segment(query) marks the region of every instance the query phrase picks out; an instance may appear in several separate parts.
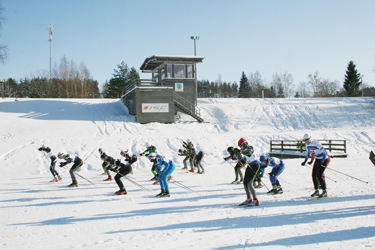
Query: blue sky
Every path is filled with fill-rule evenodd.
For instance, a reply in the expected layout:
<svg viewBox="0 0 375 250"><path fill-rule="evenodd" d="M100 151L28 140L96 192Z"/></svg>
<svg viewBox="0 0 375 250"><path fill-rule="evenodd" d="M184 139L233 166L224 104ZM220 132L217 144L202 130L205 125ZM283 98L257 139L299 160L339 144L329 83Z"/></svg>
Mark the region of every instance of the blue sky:
<svg viewBox="0 0 375 250"><path fill-rule="evenodd" d="M114 70L121 61L138 70L146 58L155 55L194 55L194 43L190 36L199 36L197 43L197 55L206 57L198 67L198 80L216 81L220 76L223 81L232 82L240 80L242 72L249 74L258 71L267 82L272 81L272 74L288 72L293 75L295 85L307 80L307 76L317 71L322 78L342 83L348 63L353 60L366 83L371 86L375 86L375 14L375 1L371 0L270 0L266 1L240 0L131 0L55 0L1 0L5 21L1 30L0 44L8 45L8 59L5 64L0 64L0 79L7 79L11 77L17 80L35 75L42 71L49 71L49 58L48 25L53 23L54 29L52 43L52 65L58 64L63 56L77 63L84 63L94 79L99 81L100 85L111 78ZM150 79L150 74L141 74L142 78Z"/></svg>

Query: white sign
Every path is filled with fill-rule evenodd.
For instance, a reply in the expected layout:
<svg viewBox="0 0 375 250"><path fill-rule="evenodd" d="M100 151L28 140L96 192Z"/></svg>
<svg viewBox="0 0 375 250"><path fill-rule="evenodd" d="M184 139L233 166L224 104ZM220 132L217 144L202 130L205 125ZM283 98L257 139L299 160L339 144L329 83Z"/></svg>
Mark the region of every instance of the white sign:
<svg viewBox="0 0 375 250"><path fill-rule="evenodd" d="M167 103L142 103L142 113L168 113L169 111L169 104Z"/></svg>
<svg viewBox="0 0 375 250"><path fill-rule="evenodd" d="M175 91L178 92L183 92L183 83L175 83Z"/></svg>

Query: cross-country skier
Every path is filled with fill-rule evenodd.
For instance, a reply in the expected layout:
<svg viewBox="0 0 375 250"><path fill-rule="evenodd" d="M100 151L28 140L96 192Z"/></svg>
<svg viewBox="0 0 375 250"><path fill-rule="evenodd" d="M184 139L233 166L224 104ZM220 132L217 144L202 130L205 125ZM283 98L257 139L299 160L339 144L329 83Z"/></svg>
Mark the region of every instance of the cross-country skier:
<svg viewBox="0 0 375 250"><path fill-rule="evenodd" d="M246 164L246 160L244 159L243 158L240 152L240 150L236 149L233 147L229 147L228 146L227 151L230 155L226 157L224 157L225 162L226 161L230 159L231 159L238 162L237 163L234 168L235 176L235 180L230 183L234 184L239 184L243 182L243 175L241 170Z"/></svg>
<svg viewBox="0 0 375 250"><path fill-rule="evenodd" d="M161 192L156 196L159 197L170 197L170 194L168 182L167 178L170 176L175 169L175 165L171 160L167 160L163 157L159 155L157 155L155 160L156 162L157 168L158 166L157 171L159 175L159 177L158 177L161 189Z"/></svg>
<svg viewBox="0 0 375 250"><path fill-rule="evenodd" d="M51 182L57 182L62 179L61 177L56 170L55 167L57 161L57 157L53 154L51 148L42 146L37 150L42 151L44 151L45 152L47 157L50 158L51 161L50 166L50 171L52 174L54 178Z"/></svg>
<svg viewBox="0 0 375 250"><path fill-rule="evenodd" d="M149 146L147 146L146 150L144 152L140 153L140 157L141 156L145 155L153 164L151 168L151 171L154 176L154 177L150 179L153 181L157 181L158 179L158 175L156 171L157 166L153 160L152 162L150 158L155 158L155 157L157 154L157 150L155 146L151 145Z"/></svg>
<svg viewBox="0 0 375 250"><path fill-rule="evenodd" d="M253 182L260 168L259 156L254 153L250 153L252 154L243 155L243 159L244 158L246 162L246 166L247 166L245 171L244 182L243 182L245 190L247 197L247 199L242 203L239 205L257 206L259 205L259 201L254 187L253 186Z"/></svg>
<svg viewBox="0 0 375 250"><path fill-rule="evenodd" d="M326 183L323 177L324 172L329 162L328 154L325 148L321 144L319 141L311 140L311 136L308 134L303 135L303 140L306 144L306 152L305 161L300 164L303 166L305 165L310 155L313 154L315 158L315 160L312 171L312 178L315 190L311 197L327 197ZM319 193L319 183L323 191L320 195Z"/></svg>
<svg viewBox="0 0 375 250"><path fill-rule="evenodd" d="M80 167L82 166L83 162L78 156L61 153L58 153L58 157L60 160L64 158L65 162L60 162L60 167L62 167L70 163L73 163L73 165L70 169L69 171L71 176L72 182L71 184L66 187L78 187L78 183L75 175L75 171Z"/></svg>
<svg viewBox="0 0 375 250"><path fill-rule="evenodd" d="M205 172L205 171L202 164L201 163L202 159L204 155L203 151L198 151L198 152L194 158L194 162L193 163L196 168L197 166L198 171L196 172L199 174L204 174Z"/></svg>
<svg viewBox="0 0 375 250"><path fill-rule="evenodd" d="M247 141L243 138L240 138L238 142L238 146L240 147L241 151L240 150L241 154L242 154L246 156L250 156L249 157L253 154L254 150L253 146L250 146Z"/></svg>
<svg viewBox="0 0 375 250"><path fill-rule="evenodd" d="M311 159L308 163L307 161L307 164L312 165L314 163L315 159L315 157L313 153L311 155ZM328 156L328 161L326 165L326 169L329 165L331 160L331 156L329 154ZM322 189L321 185L318 179L319 186L318 184L319 189ZM325 176L323 172L322 176L325 181Z"/></svg>
<svg viewBox="0 0 375 250"><path fill-rule="evenodd" d="M119 188L119 190L114 194L119 195L123 195L127 194L127 192L121 179L123 177L130 173L132 170L132 164L137 161L137 156L133 154L134 155L130 155L126 153L124 155L126 163L122 163L121 160L115 160L111 157L107 155L106 161L108 165L109 170L113 171L117 173L115 177L114 178Z"/></svg>
<svg viewBox="0 0 375 250"><path fill-rule="evenodd" d="M265 155L261 155L260 157L260 161L265 167L269 166L272 167L272 171L269 173L270 181L272 185L273 188L266 193L273 194L282 194L283 190L277 177L282 173L285 167L285 166L284 162L280 159L275 157L268 157Z"/></svg>
<svg viewBox="0 0 375 250"><path fill-rule="evenodd" d="M186 156L184 160L183 159L184 168L182 169L188 169L187 162L191 163L190 164L190 168L189 172L195 173L194 172L194 166L193 161L195 157L195 150L191 140L189 139L187 139L187 141L183 143L184 150L183 151Z"/></svg>
<svg viewBox="0 0 375 250"><path fill-rule="evenodd" d="M103 180L106 181L111 181L113 180L109 170L107 167L108 165L106 161L105 160L107 156L108 155L104 152L103 152L102 148L99 148L100 157L103 162L102 165L102 167L105 173L107 174L108 178Z"/></svg>

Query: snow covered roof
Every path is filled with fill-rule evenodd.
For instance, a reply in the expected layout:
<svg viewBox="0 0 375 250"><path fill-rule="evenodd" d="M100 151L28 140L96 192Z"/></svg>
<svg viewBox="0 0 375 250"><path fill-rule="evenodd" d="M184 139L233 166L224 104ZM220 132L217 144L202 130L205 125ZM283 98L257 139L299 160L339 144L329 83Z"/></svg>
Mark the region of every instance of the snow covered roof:
<svg viewBox="0 0 375 250"><path fill-rule="evenodd" d="M176 56L178 55L173 56L157 55L153 55L153 56L146 58L141 67L139 68L143 71L151 71L159 67L160 65L165 64L177 64L196 63L201 63L205 57L201 56Z"/></svg>

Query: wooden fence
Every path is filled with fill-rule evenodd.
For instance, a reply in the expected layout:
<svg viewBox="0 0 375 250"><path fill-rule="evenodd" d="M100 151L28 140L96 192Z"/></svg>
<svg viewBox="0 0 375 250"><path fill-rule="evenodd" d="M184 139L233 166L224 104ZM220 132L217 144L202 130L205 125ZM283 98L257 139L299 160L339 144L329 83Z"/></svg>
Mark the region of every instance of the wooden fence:
<svg viewBox="0 0 375 250"><path fill-rule="evenodd" d="M305 142L298 140L270 140L270 155L279 157L283 156L283 158L299 158L304 157L306 153ZM318 140L322 145L329 153L333 157L348 157L347 150L346 140Z"/></svg>

